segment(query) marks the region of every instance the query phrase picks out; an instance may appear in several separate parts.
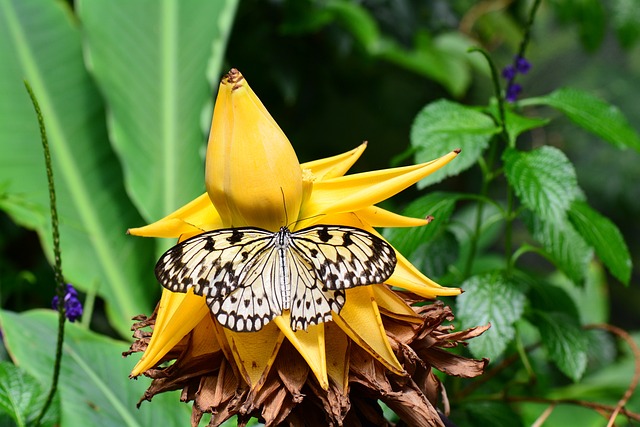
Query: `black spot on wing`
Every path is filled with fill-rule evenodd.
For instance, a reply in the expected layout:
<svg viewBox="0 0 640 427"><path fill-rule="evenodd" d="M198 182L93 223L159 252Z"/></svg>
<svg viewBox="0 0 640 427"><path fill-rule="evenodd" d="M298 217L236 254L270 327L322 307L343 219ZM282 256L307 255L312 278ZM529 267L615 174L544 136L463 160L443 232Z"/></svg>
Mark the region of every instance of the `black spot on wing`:
<svg viewBox="0 0 640 427"><path fill-rule="evenodd" d="M326 227L322 227L317 230L317 235L320 240L325 243L329 241L332 237L330 233L328 232L328 228Z"/></svg>
<svg viewBox="0 0 640 427"><path fill-rule="evenodd" d="M344 233L343 234L343 241L342 245L346 247L351 245L354 244L353 239L352 241L350 233L346 232Z"/></svg>
<svg viewBox="0 0 640 427"><path fill-rule="evenodd" d="M239 243L242 239L244 235L244 233L239 231L236 229L234 229L231 235L226 240L231 244L235 244Z"/></svg>

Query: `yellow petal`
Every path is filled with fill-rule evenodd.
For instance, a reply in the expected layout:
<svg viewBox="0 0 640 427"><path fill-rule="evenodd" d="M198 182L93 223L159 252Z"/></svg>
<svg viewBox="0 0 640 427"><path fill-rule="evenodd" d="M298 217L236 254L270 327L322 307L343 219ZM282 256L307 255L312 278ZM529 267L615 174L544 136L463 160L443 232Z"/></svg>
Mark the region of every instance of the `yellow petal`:
<svg viewBox="0 0 640 427"><path fill-rule="evenodd" d="M190 290L187 294L174 293L163 289L155 325L150 342L142 357L131 372L131 376L134 377L151 368L159 361L197 325L208 315L209 310L203 298L195 295Z"/></svg>
<svg viewBox="0 0 640 427"><path fill-rule="evenodd" d="M394 292L386 286L378 285L372 286L374 296L380 310L386 315L390 317L412 323L422 324L423 320L420 316L416 314L412 308Z"/></svg>
<svg viewBox="0 0 640 427"><path fill-rule="evenodd" d="M347 290L346 302L339 315L334 313L333 318L336 324L354 341L390 370L399 375L404 375L404 371L392 350L385 332L377 305L373 293L372 286L362 286Z"/></svg>
<svg viewBox="0 0 640 427"><path fill-rule="evenodd" d="M367 147L367 142L364 143L352 150L342 154L301 164L303 170L307 169L313 174L316 180L320 180L343 176L358 159Z"/></svg>
<svg viewBox="0 0 640 427"><path fill-rule="evenodd" d="M288 221L297 219L302 199L302 172L296 155L286 136L237 70L232 69L223 79L219 87L207 149L205 183L209 196L220 216L225 227L252 225L276 231Z"/></svg>
<svg viewBox="0 0 640 427"><path fill-rule="evenodd" d="M132 235L150 237L177 238L182 236L183 238L192 236L213 229L222 228L222 222L219 216L206 193L195 199L164 218L151 224L142 227L129 229L128 233Z"/></svg>
<svg viewBox="0 0 640 427"><path fill-rule="evenodd" d="M275 323L289 341L298 351L305 360L314 374L320 385L324 390L328 389L327 368L325 350L325 345L324 324L308 326L307 331L299 330L294 332L291 328L288 314L284 314L273 319Z"/></svg>
<svg viewBox="0 0 640 427"><path fill-rule="evenodd" d="M216 323L219 332L225 336L234 359L241 375L254 392L256 391L263 385L269 371L273 364L284 337L274 322L270 322L257 332L235 332L220 326Z"/></svg>
<svg viewBox="0 0 640 427"><path fill-rule="evenodd" d="M424 275L411 264L406 258L396 251L397 260L397 264L391 277L385 282L389 285L405 289L428 299L434 299L439 296L453 296L458 295L462 292L460 288L452 288L444 287L438 284Z"/></svg>
<svg viewBox="0 0 640 427"><path fill-rule="evenodd" d="M371 206L357 211L354 213L363 221L374 227L414 227L426 225L430 223L432 219L428 218L422 219L409 217L397 214L375 206Z"/></svg>
<svg viewBox="0 0 640 427"><path fill-rule="evenodd" d="M305 219L321 214L337 213L360 210L376 204L392 196L439 169L457 156L458 151L454 151L438 159L418 165L368 172L330 179L313 183L313 190L310 198L304 202L300 216Z"/></svg>

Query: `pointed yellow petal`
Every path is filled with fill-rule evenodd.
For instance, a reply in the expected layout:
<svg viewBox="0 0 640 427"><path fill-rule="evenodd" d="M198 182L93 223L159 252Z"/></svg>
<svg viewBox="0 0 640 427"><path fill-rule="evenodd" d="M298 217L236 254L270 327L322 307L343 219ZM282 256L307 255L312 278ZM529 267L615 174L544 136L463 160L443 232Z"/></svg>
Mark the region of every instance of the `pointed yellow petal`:
<svg viewBox="0 0 640 427"><path fill-rule="evenodd" d="M342 389L343 393L347 393L348 385L350 341L343 331L333 322L328 322L324 324L325 330L327 369L327 373L329 378Z"/></svg>
<svg viewBox="0 0 640 427"><path fill-rule="evenodd" d="M299 330L294 332L291 328L288 314L284 314L273 319L275 323L289 341L295 347L305 360L316 377L320 385L324 390L328 389L327 368L326 364L324 324L308 326L307 331Z"/></svg>
<svg viewBox="0 0 640 427"><path fill-rule="evenodd" d="M439 169L456 157L459 152L453 151L440 158L424 164L363 173L330 179L313 183L313 190L310 198L303 203L300 218L309 218L315 215L346 212L351 211L357 211L376 204L392 196Z"/></svg>
<svg viewBox="0 0 640 427"><path fill-rule="evenodd" d="M441 286L424 275L411 264L406 258L396 251L397 260L397 264L392 276L386 282L387 284L407 290L429 299L434 299L439 296L453 296L458 295L462 292L460 288L450 288Z"/></svg>
<svg viewBox="0 0 640 427"><path fill-rule="evenodd" d="M225 227L253 225L276 231L289 220L297 218L302 200L302 171L295 152L285 135L240 73L233 68L221 81L214 111L206 156L205 183L209 197L220 214Z"/></svg>
<svg viewBox="0 0 640 427"><path fill-rule="evenodd" d="M317 160L305 163L301 165L302 170L307 169L314 175L316 180L326 179L343 176L358 159L367 147L367 142L365 142L353 150L336 156Z"/></svg>
<svg viewBox="0 0 640 427"><path fill-rule="evenodd" d="M373 285L372 287L374 296L381 312L390 317L407 322L420 324L424 321L420 316L416 314L412 308L394 292L386 286L378 285Z"/></svg>
<svg viewBox="0 0 640 427"><path fill-rule="evenodd" d="M219 328L225 336L230 348L231 352L243 378L249 385L253 391L256 391L263 385L267 375L274 362L284 337L274 322L270 322L257 332L234 332L228 329L220 327Z"/></svg>
<svg viewBox="0 0 640 427"><path fill-rule="evenodd" d="M347 290L346 302L339 315L334 313L333 318L336 324L354 341L390 370L399 375L404 375L404 371L392 350L385 332L371 286L362 286Z"/></svg>
<svg viewBox="0 0 640 427"><path fill-rule="evenodd" d="M432 220L430 219L422 219L409 217L397 214L375 206L371 206L364 209L359 210L355 212L358 217L373 227L414 227L426 225Z"/></svg>
<svg viewBox="0 0 640 427"><path fill-rule="evenodd" d="M128 233L132 235L150 237L176 238L187 235L189 237L206 231L223 227L220 217L211 202L207 194L205 193L164 218L151 224L142 227L129 229Z"/></svg>
<svg viewBox="0 0 640 427"><path fill-rule="evenodd" d="M202 297L194 295L191 291L185 294L171 292L163 289L155 325L150 342L142 357L131 372L131 376L137 376L152 367L186 335L208 315L209 309Z"/></svg>

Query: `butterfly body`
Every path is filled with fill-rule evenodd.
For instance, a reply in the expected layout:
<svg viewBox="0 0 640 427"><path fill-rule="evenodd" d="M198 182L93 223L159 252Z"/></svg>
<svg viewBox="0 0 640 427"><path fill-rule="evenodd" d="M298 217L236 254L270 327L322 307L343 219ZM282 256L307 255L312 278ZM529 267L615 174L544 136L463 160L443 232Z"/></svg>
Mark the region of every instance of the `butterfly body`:
<svg viewBox="0 0 640 427"><path fill-rule="evenodd" d="M309 326L331 320L331 312L339 313L345 302L345 290L352 287L384 282L393 272L396 262L395 252L389 244L369 232L353 227L330 225L319 225L292 232L286 226L275 232L253 227L232 228L209 231L186 240L171 248L161 257L156 266L156 276L163 286L174 292L186 292L191 288L195 294L204 296L213 314L222 325L234 331L257 331L285 310L289 310L292 330L305 329Z"/></svg>

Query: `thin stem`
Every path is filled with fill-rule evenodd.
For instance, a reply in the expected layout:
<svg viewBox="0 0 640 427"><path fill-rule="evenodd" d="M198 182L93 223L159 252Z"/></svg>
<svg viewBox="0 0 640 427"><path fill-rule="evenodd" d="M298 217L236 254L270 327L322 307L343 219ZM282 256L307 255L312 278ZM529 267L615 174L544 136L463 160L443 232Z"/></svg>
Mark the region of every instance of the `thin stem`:
<svg viewBox="0 0 640 427"><path fill-rule="evenodd" d="M506 272L507 278L511 273L511 268L513 263L508 260L511 260L513 243L513 221L514 217L513 212L514 199L513 194L513 190L511 186L507 186L507 211L505 217L505 257L507 261L507 268Z"/></svg>
<svg viewBox="0 0 640 427"><path fill-rule="evenodd" d="M57 212L56 197L52 164L44 120L36 97L29 83L25 81L24 83L35 110L40 130L48 182L50 201L51 219L53 243L54 261L54 276L56 284L56 293L58 297L58 331L53 375L51 387L44 404L35 422L35 426L39 426L51 403L56 392L60 372L64 337L65 319L65 309L64 305L65 285L62 268L59 229L59 225Z"/></svg>
<svg viewBox="0 0 640 427"><path fill-rule="evenodd" d="M506 128L506 117L504 105L505 101L504 97L501 91L499 75L497 69L490 56L486 51L480 48L471 48L468 52L477 52L482 54L485 58L489 66L491 73L495 96L498 103L499 117L499 125L501 128L501 134L506 142L509 140Z"/></svg>

